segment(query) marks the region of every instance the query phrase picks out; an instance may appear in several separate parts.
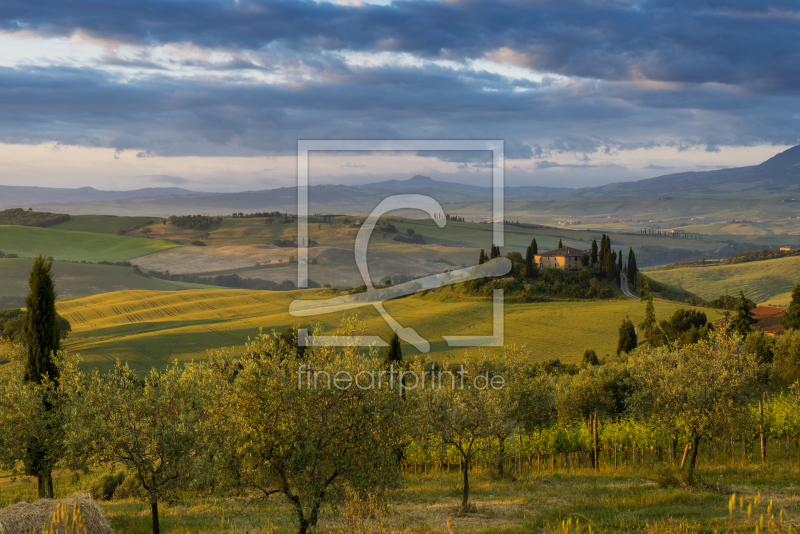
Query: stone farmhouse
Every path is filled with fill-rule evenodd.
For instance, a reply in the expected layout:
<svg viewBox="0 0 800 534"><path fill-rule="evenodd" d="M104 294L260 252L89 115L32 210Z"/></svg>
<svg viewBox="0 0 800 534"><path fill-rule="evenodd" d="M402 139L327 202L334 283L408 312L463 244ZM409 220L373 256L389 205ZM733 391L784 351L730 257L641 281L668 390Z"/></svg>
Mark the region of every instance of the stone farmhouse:
<svg viewBox="0 0 800 534"><path fill-rule="evenodd" d="M538 254L534 256L534 261L539 268L575 269L580 269L582 266L580 261L582 254L589 253L585 250L576 249L568 247L561 248Z"/></svg>

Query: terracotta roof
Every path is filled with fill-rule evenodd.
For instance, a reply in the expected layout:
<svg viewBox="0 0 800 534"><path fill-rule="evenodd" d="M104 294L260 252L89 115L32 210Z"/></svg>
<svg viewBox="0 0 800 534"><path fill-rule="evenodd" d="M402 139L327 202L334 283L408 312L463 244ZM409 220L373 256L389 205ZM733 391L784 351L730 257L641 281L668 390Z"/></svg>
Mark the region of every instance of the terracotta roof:
<svg viewBox="0 0 800 534"><path fill-rule="evenodd" d="M753 312L757 322L756 326L766 334L776 336L784 335L784 328L781 324L781 320L788 309L783 307L763 306L758 306Z"/></svg>
<svg viewBox="0 0 800 534"><path fill-rule="evenodd" d="M760 320L765 318L774 316L778 315L782 315L789 309L784 307L770 306L759 306L752 310L753 315L756 319Z"/></svg>
<svg viewBox="0 0 800 534"><path fill-rule="evenodd" d="M586 250L575 249L568 247L561 247L563 248L555 249L538 255L541 256L546 257L567 256L576 256L580 257Z"/></svg>
<svg viewBox="0 0 800 534"><path fill-rule="evenodd" d="M779 336L784 334L784 327L780 324L783 316L788 309L784 307L768 306L758 306L751 311L756 322L755 326L768 335ZM715 326L719 327L725 322L724 319L714 323ZM733 318L733 312L731 309L731 315Z"/></svg>

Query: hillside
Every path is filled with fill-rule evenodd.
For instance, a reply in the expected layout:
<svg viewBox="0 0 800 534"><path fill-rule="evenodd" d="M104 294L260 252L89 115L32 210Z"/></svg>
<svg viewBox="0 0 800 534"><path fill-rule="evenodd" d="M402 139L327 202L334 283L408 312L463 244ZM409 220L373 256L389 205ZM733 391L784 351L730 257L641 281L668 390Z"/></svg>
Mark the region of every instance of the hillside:
<svg viewBox="0 0 800 534"><path fill-rule="evenodd" d="M60 230L112 234L116 235L119 230L125 230L147 224L152 224L153 218L149 217L134 217L103 215L80 215L73 217L68 221L50 227L50 228Z"/></svg>
<svg viewBox="0 0 800 534"><path fill-rule="evenodd" d="M647 196L668 195L749 193L768 194L776 193L790 195L800 192L800 144L776 155L759 165L702 172L688 172L666 175L638 181L614 183L599 187L576 190L562 194L562 198L571 199L614 196L626 194Z"/></svg>
<svg viewBox="0 0 800 534"><path fill-rule="evenodd" d="M58 304L58 312L70 321L73 331L64 348L70 352L79 353L92 366L109 367L118 357L140 371L175 360L204 359L209 349L224 348L241 350L248 336L256 335L259 329L280 331L301 321L288 315L288 305L295 298L317 298L319 291L263 292L235 290L191 290L178 292L126 291L76 299ZM615 351L619 324L627 315L638 322L643 315L643 303L627 299L605 301L505 304L506 344L526 345L534 350L537 359L559 358L565 361L577 361L586 348L594 348L600 356ZM440 335L486 335L490 334L491 300L443 297L439 294L406 298L387 302L386 309L403 324L414 328L431 342L433 359L468 358L472 349L450 349ZM391 331L374 309L370 307L354 311L370 332L387 337ZM343 315L331 314L315 318L328 332L337 328ZM665 318L681 306L675 304L656 302L658 318ZM408 357L415 351L404 345L404 352ZM717 319L718 313L711 311L708 318Z"/></svg>
<svg viewBox="0 0 800 534"><path fill-rule="evenodd" d="M733 296L741 288L747 297L760 304L788 304L793 287L800 282L800 256L732 265L681 268L662 271L653 271L645 273L651 278L689 291L705 299L716 298L728 291Z"/></svg>
<svg viewBox="0 0 800 534"><path fill-rule="evenodd" d="M55 261L52 270L58 295L60 299L93 295L129 289L136 290L171 291L190 288L200 288L204 286L152 279L136 273L130 268L117 266L61 262ZM2 283L0 290L0 296L10 296L23 297L29 292L28 279L33 260L29 258L0 259L0 279Z"/></svg>
<svg viewBox="0 0 800 534"><path fill-rule="evenodd" d="M0 226L0 250L7 254L11 253L28 258L42 254L62 260L100 262L98 261L120 262L178 246L176 243L154 239L139 238L83 232L75 232L60 230L18 226Z"/></svg>
<svg viewBox="0 0 800 534"><path fill-rule="evenodd" d="M75 188L56 188L0 185L0 207L22 207L26 208L31 205L45 203L68 203L106 201L142 197L159 197L178 196L199 193L180 188L150 188L128 191L108 191L98 190L91 187Z"/></svg>

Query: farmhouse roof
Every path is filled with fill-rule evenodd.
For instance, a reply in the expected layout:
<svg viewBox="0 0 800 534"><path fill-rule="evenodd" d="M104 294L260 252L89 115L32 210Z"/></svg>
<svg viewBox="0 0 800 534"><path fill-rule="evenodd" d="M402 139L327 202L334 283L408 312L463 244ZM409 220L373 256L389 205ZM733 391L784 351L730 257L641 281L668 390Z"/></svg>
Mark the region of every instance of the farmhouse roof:
<svg viewBox="0 0 800 534"><path fill-rule="evenodd" d="M752 310L752 314L756 322L755 326L767 335L776 336L780 336L784 334L784 328L781 324L782 317L787 312L788 308L784 307L770 306L758 306ZM722 320L715 323L715 326L721 326L726 321Z"/></svg>
<svg viewBox="0 0 800 534"><path fill-rule="evenodd" d="M560 248L545 252L539 255L546 257L576 256L580 257L586 251L584 250L576 249L567 247Z"/></svg>
<svg viewBox="0 0 800 534"><path fill-rule="evenodd" d="M784 328L781 324L781 320L789 308L769 306L760 306L753 310L753 315L757 321L756 326L766 334L774 336L780 336L784 334Z"/></svg>

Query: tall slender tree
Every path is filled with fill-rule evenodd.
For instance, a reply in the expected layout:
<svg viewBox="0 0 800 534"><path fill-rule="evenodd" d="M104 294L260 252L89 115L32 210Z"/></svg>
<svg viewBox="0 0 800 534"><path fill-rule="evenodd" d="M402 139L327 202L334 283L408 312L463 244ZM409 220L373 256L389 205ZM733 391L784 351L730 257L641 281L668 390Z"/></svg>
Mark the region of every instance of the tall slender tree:
<svg viewBox="0 0 800 534"><path fill-rule="evenodd" d="M616 280L617 275L616 270L616 266L617 254L613 251L608 251L607 256L606 272L609 281Z"/></svg>
<svg viewBox="0 0 800 534"><path fill-rule="evenodd" d="M532 249L532 245L527 248L525 259L524 278L528 279L533 277L533 269L534 257Z"/></svg>
<svg viewBox="0 0 800 534"><path fill-rule="evenodd" d="M533 238L533 239L530 246L531 246L532 252L535 255L539 254L538 253L538 247L537 242L535 238Z"/></svg>
<svg viewBox="0 0 800 534"><path fill-rule="evenodd" d="M591 247L591 263L592 267L593 267L597 266L598 262L598 247L596 239L593 239Z"/></svg>
<svg viewBox="0 0 800 534"><path fill-rule="evenodd" d="M402 366L403 358L400 339L396 332L390 341L389 347L386 350L384 358L384 363L387 368L392 365L398 369Z"/></svg>
<svg viewBox="0 0 800 534"><path fill-rule="evenodd" d="M626 317L622 322L620 326L619 331L617 354L626 353L631 351L637 347L637 338L635 328L629 317Z"/></svg>
<svg viewBox="0 0 800 534"><path fill-rule="evenodd" d="M481 265L485 263L486 261L486 257L485 253L483 249L481 249L479 259L479 265Z"/></svg>
<svg viewBox="0 0 800 534"><path fill-rule="evenodd" d="M621 279L621 275L623 267L622 260L622 252L623 251L619 250L618 255L618 263L617 268L615 274L618 287L621 287L622 285Z"/></svg>
<svg viewBox="0 0 800 534"><path fill-rule="evenodd" d="M650 346L654 346L657 325L653 301L653 295L650 286L649 280L645 278L644 292L645 290L645 296L643 300L645 304L645 316L644 320L640 325L642 332L644 341L647 341Z"/></svg>
<svg viewBox="0 0 800 534"><path fill-rule="evenodd" d="M556 248L560 249L563 248L563 244L561 239L559 239L558 247Z"/></svg>
<svg viewBox="0 0 800 534"><path fill-rule="evenodd" d="M731 323L731 328L743 335L750 331L755 323L755 319L752 312L752 307L744 295L742 290L740 289L736 304L734 308L735 315Z"/></svg>
<svg viewBox="0 0 800 534"><path fill-rule="evenodd" d="M54 360L53 353L60 350L60 330L55 305L56 297L55 284L51 273L52 261L45 260L44 256L39 256L35 260L29 276L29 293L25 300L27 310L25 331L28 351L24 377L26 381L40 383L47 377L55 383L58 379L58 367Z"/></svg>
<svg viewBox="0 0 800 534"><path fill-rule="evenodd" d="M27 311L25 329L28 352L24 373L24 381L39 384L47 382L57 387L59 377L59 369L54 356L60 349L60 333L58 317L55 306L57 295L51 271L53 260L46 260L42 254L35 259L29 278L29 292L25 301ZM40 497L53 497L53 487L51 467L53 463L47 458L49 453L41 447L33 445L28 448L25 464L28 475L37 477ZM49 402L45 402L45 408L49 410L56 409ZM50 434L54 429L48 428L41 430Z"/></svg>
<svg viewBox="0 0 800 534"><path fill-rule="evenodd" d="M792 299L789 307L787 311L784 315L781 321L782 326L787 330L791 329L800 330L800 284L797 284L792 291Z"/></svg>

